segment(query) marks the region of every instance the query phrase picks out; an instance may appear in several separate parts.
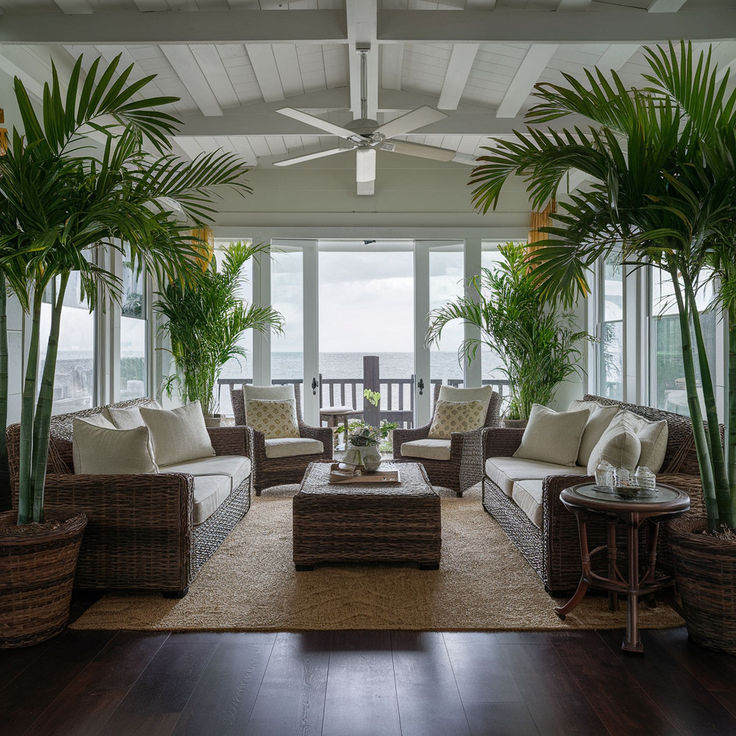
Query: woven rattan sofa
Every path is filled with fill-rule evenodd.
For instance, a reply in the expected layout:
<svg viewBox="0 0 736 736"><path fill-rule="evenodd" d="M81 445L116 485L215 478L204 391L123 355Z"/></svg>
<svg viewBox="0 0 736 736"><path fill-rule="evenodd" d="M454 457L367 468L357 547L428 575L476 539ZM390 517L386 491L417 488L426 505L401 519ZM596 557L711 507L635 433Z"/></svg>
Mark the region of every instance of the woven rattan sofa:
<svg viewBox="0 0 736 736"><path fill-rule="evenodd" d="M574 474L561 473L545 477L542 482L541 518L537 517L538 525L533 522L528 509L524 510L488 475L494 471L487 461L493 458L509 458L519 448L524 429L500 428L484 429L483 444L483 459L482 502L485 510L494 517L542 580L547 590L552 593L566 593L576 588L581 572L578 533L574 515L565 509L559 498L562 490L575 484L594 481L581 468ZM668 442L663 466L658 475L659 482L677 485L688 491L699 472L693 439L692 426L689 418L659 409L624 403L587 394L583 399L610 406L616 405L650 420L666 420L668 425ZM588 533L591 549L605 542L605 522L594 521L589 524ZM619 541L619 551L627 549L623 535ZM597 564L605 565L605 558L599 554ZM648 531L644 527L641 534L646 535Z"/></svg>
<svg viewBox="0 0 736 736"><path fill-rule="evenodd" d="M156 590L173 597L183 596L199 570L249 509L252 474L249 467L247 475L202 523L195 525L193 515L195 478L191 474L180 472L127 475L85 475L73 473L72 432L73 419L103 413L105 406L52 417L44 503L49 510L61 508L85 512L88 518L77 567L75 586L80 589L131 589ZM248 434L242 427L208 428L217 457L227 456L250 457ZM14 423L7 430L8 449L14 507L17 506L20 425ZM116 407L127 407L145 404L148 400L138 399L112 405Z"/></svg>
<svg viewBox="0 0 736 736"><path fill-rule="evenodd" d="M277 457L269 457L266 436L262 433L247 425L244 393L242 385L230 384L230 393L236 426L245 427L248 432L253 462L254 488L257 496L266 488L283 484L300 483L310 462L333 460L333 429L329 427L315 427L305 424L302 419L300 389L299 383L294 385L294 395L299 433L299 438L315 440L322 443L322 451L308 454Z"/></svg>
<svg viewBox="0 0 736 736"><path fill-rule="evenodd" d="M455 491L458 496L462 496L465 490L480 481L483 473L481 443L483 428L465 433L453 433L449 442L449 458L440 460L417 455L407 456L401 449L404 443L428 439L431 422L423 426L410 429L397 429L393 431L393 457L395 462L419 462L423 465L432 484L449 488ZM494 390L491 394L483 427L496 427L499 423L500 397ZM443 386L436 384L434 391L434 406L436 407Z"/></svg>

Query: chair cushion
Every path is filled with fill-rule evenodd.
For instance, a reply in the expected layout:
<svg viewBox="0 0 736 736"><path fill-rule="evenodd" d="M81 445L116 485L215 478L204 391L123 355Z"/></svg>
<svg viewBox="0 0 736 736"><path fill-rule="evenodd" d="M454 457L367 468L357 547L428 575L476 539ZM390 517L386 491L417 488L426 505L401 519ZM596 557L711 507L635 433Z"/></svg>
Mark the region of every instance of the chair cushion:
<svg viewBox="0 0 736 736"><path fill-rule="evenodd" d="M157 409L144 407L140 409L141 415L150 432L154 455L158 466L168 466L173 464L215 455L205 424L199 400L171 410Z"/></svg>
<svg viewBox="0 0 736 736"><path fill-rule="evenodd" d="M402 457L410 457L421 458L444 461L449 461L451 456L451 441L448 439L421 439L402 443L400 450Z"/></svg>
<svg viewBox="0 0 736 736"><path fill-rule="evenodd" d="M295 393L293 384L281 385L255 386L254 385L244 384L242 388L243 393L245 417L245 423L250 425L248 414L248 402L252 400L270 400L274 401L295 400Z"/></svg>
<svg viewBox="0 0 736 736"><path fill-rule="evenodd" d="M639 463L641 452L641 443L636 432L637 425L627 416L628 412L620 412L608 427L591 453L587 468L589 475L594 475L599 462L606 461L616 468L625 468L632 472Z"/></svg>
<svg viewBox="0 0 736 736"><path fill-rule="evenodd" d="M463 402L479 400L485 402L486 412L493 393L493 387L490 385L473 388L465 388L442 385L439 392L438 400L457 402Z"/></svg>
<svg viewBox="0 0 736 736"><path fill-rule="evenodd" d="M533 404L528 423L523 435L520 447L514 452L514 457L522 458L570 466L575 466L579 451L582 435L590 413L588 409L568 412L558 412L539 404Z"/></svg>
<svg viewBox="0 0 736 736"><path fill-rule="evenodd" d="M513 483L518 480L540 480L551 475L579 475L583 476L587 474L586 468L579 466L568 466L512 457L494 457L485 461L485 475L497 485L506 495L511 496Z"/></svg>
<svg viewBox="0 0 736 736"><path fill-rule="evenodd" d="M151 449L150 432L145 426L127 430L117 429L100 414L87 419L73 418L73 455L74 473L79 474L129 474L157 473L158 469Z"/></svg>
<svg viewBox="0 0 736 736"><path fill-rule="evenodd" d="M194 483L193 524L200 524L210 517L228 497L230 493L230 479L223 475L207 475L203 476L194 476Z"/></svg>
<svg viewBox="0 0 736 736"><path fill-rule="evenodd" d="M248 426L259 432L263 433L266 439L287 438L299 438L299 432L296 411L296 404L294 399L278 400L256 399L249 399L247 406L247 416Z"/></svg>
<svg viewBox="0 0 736 736"><path fill-rule="evenodd" d="M311 438L292 437L294 438L278 438L265 440L265 449L266 457L272 459L283 457L290 457L306 455L319 454L324 453L324 446L322 442Z"/></svg>
<svg viewBox="0 0 736 736"><path fill-rule="evenodd" d="M453 432L464 433L479 429L483 426L487 409L487 404L480 400L458 402L442 400L438 400L435 409L428 435L429 439L450 439Z"/></svg>
<svg viewBox="0 0 736 736"><path fill-rule="evenodd" d="M197 477L214 475L227 477L230 482L230 492L241 485L249 476L251 472L251 461L248 457L221 455L223 456L208 457L158 468L161 473L186 473Z"/></svg>
<svg viewBox="0 0 736 736"><path fill-rule="evenodd" d="M542 489L544 480L523 480L514 482L512 489L511 498L527 516L536 527L542 528L543 520Z"/></svg>
<svg viewBox="0 0 736 736"><path fill-rule="evenodd" d="M571 403L567 410L574 411L588 409L590 413L582 435L577 461L577 465L588 466L591 453L605 431L619 410L617 406L606 406L593 401L576 400Z"/></svg>

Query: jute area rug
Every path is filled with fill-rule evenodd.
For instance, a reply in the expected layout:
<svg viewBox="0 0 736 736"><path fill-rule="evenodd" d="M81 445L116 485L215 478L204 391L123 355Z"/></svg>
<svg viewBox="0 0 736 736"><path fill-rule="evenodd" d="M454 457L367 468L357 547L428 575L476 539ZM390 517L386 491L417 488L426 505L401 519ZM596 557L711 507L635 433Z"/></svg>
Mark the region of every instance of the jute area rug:
<svg viewBox="0 0 736 736"><path fill-rule="evenodd" d="M72 625L72 629L278 631L337 629L457 630L551 630L619 628L625 626L625 604L616 612L608 612L605 596L590 596L563 622L553 612L557 602L545 592L542 583L492 518L482 508L478 486L459 499L442 492L442 557L439 571L424 571L408 566L322 566L308 572L295 572L292 561L291 498L297 487L283 486L255 499L250 511L198 575L187 596L180 600L165 599L159 594L109 594L100 599ZM683 625L683 621L666 603L654 609L641 605L641 628L665 628Z"/></svg>

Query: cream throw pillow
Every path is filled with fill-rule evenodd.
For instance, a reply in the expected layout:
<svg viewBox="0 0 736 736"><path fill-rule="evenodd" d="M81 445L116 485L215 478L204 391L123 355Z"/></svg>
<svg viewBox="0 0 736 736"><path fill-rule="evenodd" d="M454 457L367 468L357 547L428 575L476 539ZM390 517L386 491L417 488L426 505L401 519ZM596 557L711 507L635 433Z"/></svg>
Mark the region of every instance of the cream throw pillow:
<svg viewBox="0 0 736 736"><path fill-rule="evenodd" d="M625 409L621 411L627 415L630 424L634 427L641 444L641 454L638 464L647 467L655 473L659 472L663 464L667 448L668 438L668 425L666 420L651 421Z"/></svg>
<svg viewBox="0 0 736 736"><path fill-rule="evenodd" d="M280 400L260 399L248 399L247 412L248 426L264 434L266 439L293 438L300 436L296 413L295 399Z"/></svg>
<svg viewBox="0 0 736 736"><path fill-rule="evenodd" d="M450 439L453 432L465 433L481 428L483 425L489 402L480 400L459 402L440 400L438 399L428 435L429 439Z"/></svg>
<svg viewBox="0 0 736 736"><path fill-rule="evenodd" d="M568 408L569 412L588 408L590 412L582 437L577 460L577 464L581 466L587 466L593 450L619 410L619 406L606 406L593 401L576 400L572 402Z"/></svg>
<svg viewBox="0 0 736 736"><path fill-rule="evenodd" d="M73 418L73 451L74 471L78 474L119 474L158 473L158 468L151 451L150 434L146 426L125 430L117 429L105 417L91 417L87 420L78 418Z"/></svg>
<svg viewBox="0 0 736 736"><path fill-rule="evenodd" d="M141 426L146 426L140 413L141 405L128 407L115 407L111 406L107 407L107 411L114 426L119 429L130 429ZM142 406L145 408L154 408L161 409L160 405L156 401L152 401L148 404Z"/></svg>
<svg viewBox="0 0 736 736"><path fill-rule="evenodd" d="M154 456L158 465L163 466L216 455L205 425L200 402L196 401L173 410L157 409L142 407L140 413L150 433Z"/></svg>
<svg viewBox="0 0 736 736"><path fill-rule="evenodd" d="M640 457L643 448L637 433L638 424L631 418L635 416L629 412L620 410L601 437L590 455L587 467L587 475L595 476L595 470L601 461L606 461L617 468L625 468L632 472L641 462Z"/></svg>
<svg viewBox="0 0 736 736"><path fill-rule="evenodd" d="M588 408L575 411L557 412L542 405L533 404L528 423L523 435L520 447L514 452L514 457L522 458L570 466L575 466L584 429L589 416Z"/></svg>

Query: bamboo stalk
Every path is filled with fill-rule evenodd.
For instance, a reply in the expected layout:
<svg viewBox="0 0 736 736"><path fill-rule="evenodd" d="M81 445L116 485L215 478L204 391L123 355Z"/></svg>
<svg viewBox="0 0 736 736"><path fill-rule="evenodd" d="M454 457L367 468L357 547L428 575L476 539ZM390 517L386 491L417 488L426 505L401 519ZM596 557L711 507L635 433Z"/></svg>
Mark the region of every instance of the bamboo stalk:
<svg viewBox="0 0 736 736"><path fill-rule="evenodd" d="M729 472L729 485L730 499L729 510L725 521L731 529L736 529L736 304L730 304L728 312L729 365L728 370L728 406L729 412L728 425L727 452Z"/></svg>
<svg viewBox="0 0 736 736"><path fill-rule="evenodd" d="M0 467L4 468L8 467L6 436L8 405L8 350L7 327L7 297L5 274L0 270Z"/></svg>

